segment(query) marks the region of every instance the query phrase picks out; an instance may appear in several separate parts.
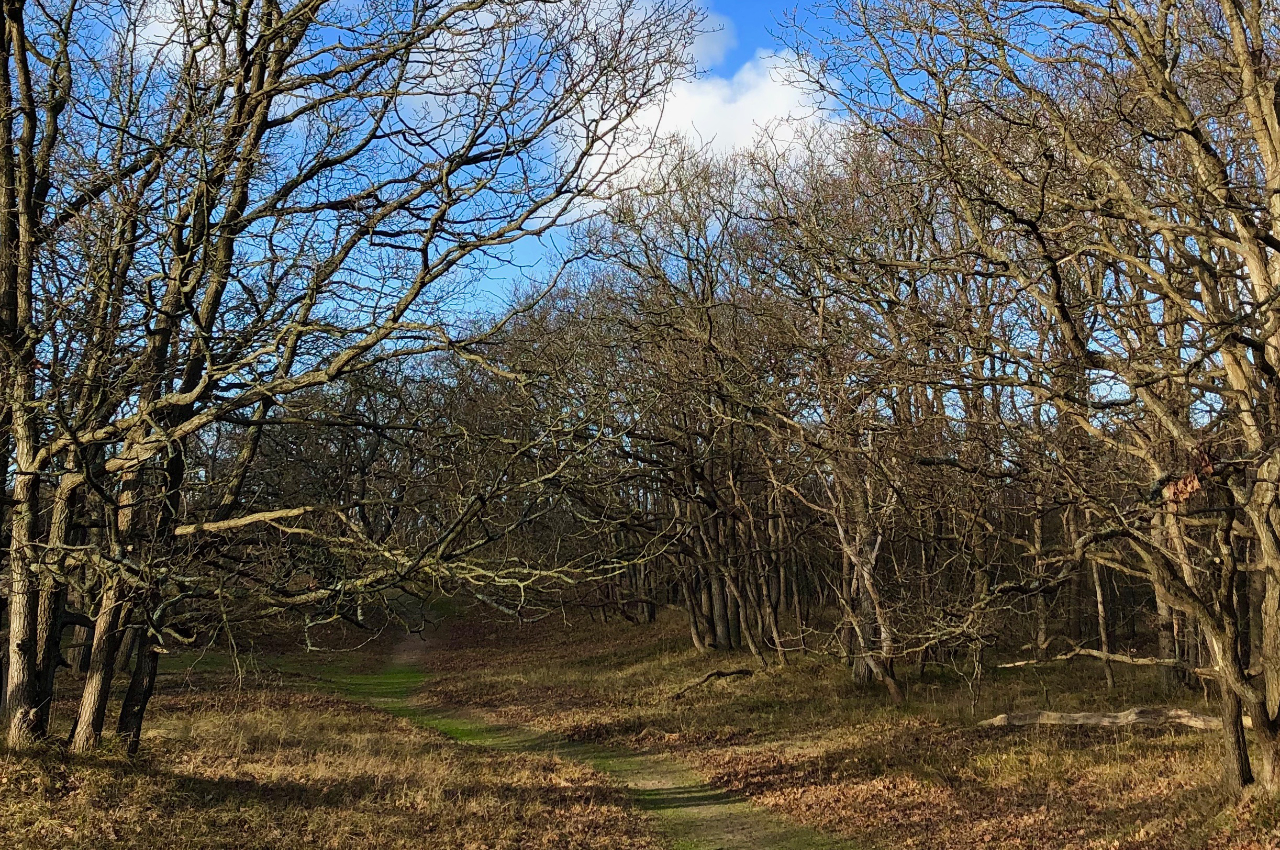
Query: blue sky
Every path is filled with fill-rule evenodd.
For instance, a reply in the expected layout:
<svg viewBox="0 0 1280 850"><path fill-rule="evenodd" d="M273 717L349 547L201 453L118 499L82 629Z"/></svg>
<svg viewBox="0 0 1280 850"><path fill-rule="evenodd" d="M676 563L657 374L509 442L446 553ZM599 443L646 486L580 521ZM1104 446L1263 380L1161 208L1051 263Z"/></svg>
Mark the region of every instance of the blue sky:
<svg viewBox="0 0 1280 850"><path fill-rule="evenodd" d="M771 51L774 47L770 32L778 32L777 22L790 7L781 3L774 3L751 0L736 2L722 0L718 3L703 3L711 14L713 22L725 24L722 35L730 39L722 60L710 65L709 69L718 76L729 78L744 64L754 58L758 51Z"/></svg>
<svg viewBox="0 0 1280 850"><path fill-rule="evenodd" d="M749 0L742 2L711 0L703 3L709 14L708 26L718 29L701 37L694 51L705 73L699 79L675 86L659 121L655 116L648 123L655 123L664 132L683 133L706 145L722 151L751 144L760 127L777 120L806 113L804 96L784 85L778 73L779 61L772 56L777 46L771 34L780 30L778 22L793 5L783 0Z"/></svg>
<svg viewBox="0 0 1280 850"><path fill-rule="evenodd" d="M709 15L708 25L719 29L702 37L694 49L703 72L697 79L676 86L661 114L642 117L641 124L657 127L663 133L681 133L705 146L722 152L751 144L762 126L790 115L809 114L804 96L782 84L773 55L777 47L771 34L779 31L778 22L792 6L784 0L748 0L744 2L702 0ZM527 290L527 279L540 279L550 267L547 255L563 247L560 234L554 233L541 240L526 240L513 247L506 256L518 265L495 264L488 270L489 281L480 288L490 294L509 295L509 286Z"/></svg>

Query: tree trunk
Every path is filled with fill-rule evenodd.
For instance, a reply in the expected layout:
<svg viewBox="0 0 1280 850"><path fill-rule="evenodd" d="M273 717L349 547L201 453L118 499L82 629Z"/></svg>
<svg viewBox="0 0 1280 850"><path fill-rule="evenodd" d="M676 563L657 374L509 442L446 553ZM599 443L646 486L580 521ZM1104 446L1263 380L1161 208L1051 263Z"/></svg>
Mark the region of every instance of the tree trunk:
<svg viewBox="0 0 1280 850"><path fill-rule="evenodd" d="M0 717L7 717L6 703L7 699L7 690L9 659L9 647L7 639L0 642L0 685L5 685L0 687ZM7 626L1 619L0 624ZM7 634L7 632L0 632L0 634ZM7 599L5 602L7 608Z"/></svg>
<svg viewBox="0 0 1280 850"><path fill-rule="evenodd" d="M65 607L66 586L61 584L54 586L50 578L49 585L40 595L37 622L37 633L41 638L38 648L36 677L37 697L34 735L44 738L48 733L56 674L61 661L61 638L63 630L63 615Z"/></svg>
<svg viewBox="0 0 1280 850"><path fill-rule="evenodd" d="M732 644L729 627L727 600L722 578L716 570L708 568L707 573L708 582L710 586L712 618L714 631L714 645L716 649L727 650L732 649Z"/></svg>
<svg viewBox="0 0 1280 850"><path fill-rule="evenodd" d="M771 593L767 584L762 590L768 603L763 612L776 655L781 666L786 666L788 662L780 631L779 624L778 604L779 596Z"/></svg>
<svg viewBox="0 0 1280 850"><path fill-rule="evenodd" d="M115 654L116 660L116 672L127 672L130 668L130 661L133 656L139 630L126 628L127 624L123 621L120 625L121 632L119 636L119 647ZM601 610L608 610L607 606Z"/></svg>
<svg viewBox="0 0 1280 850"><path fill-rule="evenodd" d="M1250 701L1247 705L1248 712L1257 741L1257 749L1259 757L1257 768L1253 773L1255 781L1265 789L1273 793L1280 790L1280 737L1264 702Z"/></svg>
<svg viewBox="0 0 1280 850"><path fill-rule="evenodd" d="M37 627L38 591L33 569L37 561L33 550L37 528L38 477L33 474L19 474L15 481L10 554L9 626L9 664L5 705L8 722L8 746L12 749L23 749L35 739L37 715L37 655L40 643Z"/></svg>
<svg viewBox="0 0 1280 850"><path fill-rule="evenodd" d="M706 652L708 648L702 634L700 618L691 583L688 579L682 577L680 581L681 593L684 599L692 641L695 648L699 653Z"/></svg>
<svg viewBox="0 0 1280 850"><path fill-rule="evenodd" d="M1248 572L1240 572L1235 575L1234 586L1234 611L1238 630L1235 649L1240 660L1241 667L1247 670L1253 662L1252 645L1250 641L1252 608L1250 601L1251 586Z"/></svg>
<svg viewBox="0 0 1280 850"><path fill-rule="evenodd" d="M117 727L117 733L127 743L127 754L132 755L137 753L146 709L154 689L160 653L158 647L148 633L139 635L135 642L137 647L136 657L128 689L123 701Z"/></svg>
<svg viewBox="0 0 1280 850"><path fill-rule="evenodd" d="M73 629L71 643L67 650L66 657L72 672L79 677L85 676L88 672L91 653L90 648L93 637L93 629L87 626L77 625Z"/></svg>
<svg viewBox="0 0 1280 850"><path fill-rule="evenodd" d="M1244 731L1241 702L1238 696L1228 687L1221 687L1221 713L1224 741L1224 783L1230 791L1237 793L1253 782L1253 778Z"/></svg>
<svg viewBox="0 0 1280 850"><path fill-rule="evenodd" d="M1066 618L1066 627L1067 635L1073 643L1079 643L1083 637L1082 616L1082 602L1083 590L1080 570L1076 569L1072 573L1068 583L1066 598L1067 603Z"/></svg>
<svg viewBox="0 0 1280 850"><path fill-rule="evenodd" d="M119 588L113 583L104 592L101 608L96 619L89 671L87 675L71 740L71 747L74 752L87 752L95 748L100 741L115 664L116 655L122 638L120 627L128 622L129 604L119 598Z"/></svg>
<svg viewBox="0 0 1280 850"><path fill-rule="evenodd" d="M702 623L706 626L705 641L708 649L715 649L715 629L714 612L709 577L704 570L699 569L694 572L696 577L701 578L698 582L699 590L699 610Z"/></svg>
<svg viewBox="0 0 1280 850"><path fill-rule="evenodd" d="M739 637L744 637L751 653L763 670L769 666L753 635L748 623L742 622L739 629ZM735 581L726 574L725 579L726 588L730 591L731 599L740 614L740 619L745 621L747 608Z"/></svg>
<svg viewBox="0 0 1280 850"><path fill-rule="evenodd" d="M1261 614L1262 626L1262 642L1260 660L1265 676L1266 709L1268 716L1274 717L1280 714L1280 578L1269 569L1265 574L1265 588Z"/></svg>
<svg viewBox="0 0 1280 850"><path fill-rule="evenodd" d="M1108 633L1108 623L1104 592L1099 567L1096 561L1091 561L1091 570L1096 596L1098 630L1100 649L1104 654L1110 654L1110 643ZM1108 690L1113 690L1115 686L1115 680L1113 670L1109 661L1104 658L1103 663L1106 683Z"/></svg>
<svg viewBox="0 0 1280 850"><path fill-rule="evenodd" d="M743 632L744 606L733 582L726 573L723 579L726 593L727 624L731 649L737 650L743 647ZM745 631L750 632L749 628Z"/></svg>
<svg viewBox="0 0 1280 850"><path fill-rule="evenodd" d="M1263 651L1263 608L1266 584L1266 573L1261 570L1253 570L1248 572L1250 613L1249 622L1249 638L1251 663L1256 663L1261 659Z"/></svg>
<svg viewBox="0 0 1280 850"><path fill-rule="evenodd" d="M1040 662L1046 658L1049 643L1048 632L1048 605L1044 593L1037 593L1034 600L1035 618L1035 630L1033 652L1033 657Z"/></svg>
<svg viewBox="0 0 1280 850"><path fill-rule="evenodd" d="M1162 659L1176 660L1177 654L1174 630L1174 613L1167 603L1157 599L1156 605L1157 617L1157 633L1158 647L1157 656ZM1177 690L1182 681L1176 668L1170 667L1161 667L1161 682L1166 693L1172 693Z"/></svg>

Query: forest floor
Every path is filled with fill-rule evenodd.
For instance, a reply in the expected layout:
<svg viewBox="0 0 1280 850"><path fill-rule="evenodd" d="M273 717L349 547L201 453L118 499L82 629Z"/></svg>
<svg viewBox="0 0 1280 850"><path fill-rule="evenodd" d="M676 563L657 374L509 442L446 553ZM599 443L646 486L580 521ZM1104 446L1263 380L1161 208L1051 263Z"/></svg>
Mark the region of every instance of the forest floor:
<svg viewBox="0 0 1280 850"><path fill-rule="evenodd" d="M625 788L636 806L651 816L666 845L681 850L859 850L859 846L794 823L702 779L693 768L662 752L643 752L566 739L527 725L499 723L482 711L464 708L425 708L418 697L425 682L420 653L402 644L393 663L356 663L356 669L330 666L318 671L300 669L288 659L278 661L285 676L304 678L303 686L330 689L435 730L479 751L544 755L594 768Z"/></svg>
<svg viewBox="0 0 1280 850"><path fill-rule="evenodd" d="M1112 711L1139 705L1179 704L1214 714L1197 690L1169 697L1149 670L1117 668L1117 689L1107 691L1100 668L1088 662L992 672L979 689L952 671L930 666L905 707L892 707L879 686L856 687L844 667L824 656L793 657L791 665L691 686L714 670L755 669L748 655L695 652L678 618L646 626L589 623L585 616L572 626L559 620L515 628L457 622L425 635L416 651L400 645L395 663L410 661L427 676L422 688L410 701L417 712L466 713L491 725L516 727L582 745L678 759L704 784L744 797L784 822L813 829L863 848L990 848L1076 850L1180 850L1280 848L1280 806L1273 800L1230 801L1219 789L1220 735L1181 729L980 728L975 721L1010 710Z"/></svg>
<svg viewBox="0 0 1280 850"><path fill-rule="evenodd" d="M153 850L170 847L185 850L411 850L658 850L667 846L619 783L585 764L540 752L474 747L406 718L273 674L238 676L221 660L206 656L193 671L180 670L164 675L151 709L141 755L130 759L111 743L91 756L71 757L54 747L21 756L0 753L0 847L16 850ZM423 680L421 673L388 671L363 684L364 697L403 694Z"/></svg>
<svg viewBox="0 0 1280 850"><path fill-rule="evenodd" d="M571 625L557 619L523 627L452 620L419 638L385 637L354 652L310 655L275 647L242 657L248 670L214 654L170 658L153 705L141 756L130 760L109 745L101 755L70 759L54 749L28 756L0 755L0 845L18 848L364 848L785 848L791 850L838 848L1050 848L1054 850L1247 850L1280 848L1280 804L1262 797L1235 804L1218 790L1219 735L1178 729L979 728L974 721L1010 710L1096 711L1172 703L1212 712L1191 690L1170 699L1145 670L1117 669L1117 688L1109 693L1091 664L998 671L972 690L958 672L930 666L903 708L890 706L880 688L855 686L842 665L815 654L761 672L747 655L695 652L675 618L647 626L590 623L585 616ZM753 673L698 683L710 672L742 669Z"/></svg>

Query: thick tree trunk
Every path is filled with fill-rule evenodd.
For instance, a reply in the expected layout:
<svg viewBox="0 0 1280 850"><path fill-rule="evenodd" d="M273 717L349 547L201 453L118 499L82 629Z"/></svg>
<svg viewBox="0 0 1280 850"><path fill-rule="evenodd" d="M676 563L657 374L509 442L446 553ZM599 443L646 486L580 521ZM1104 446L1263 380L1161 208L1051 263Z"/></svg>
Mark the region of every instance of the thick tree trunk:
<svg viewBox="0 0 1280 850"><path fill-rule="evenodd" d="M62 660L61 647L66 591L65 585L52 585L52 580L40 596L37 621L37 633L41 638L38 649L36 677L37 693L36 715L34 735L44 738L48 733L57 670Z"/></svg>
<svg viewBox="0 0 1280 850"><path fill-rule="evenodd" d="M112 584L104 592L101 608L96 619L89 671L87 675L71 740L71 747L74 752L86 752L95 748L99 743L103 727L112 678L114 673L116 656L122 636L119 628L128 622L129 604L119 598L117 585Z"/></svg>
<svg viewBox="0 0 1280 850"><path fill-rule="evenodd" d="M1253 772L1254 779L1263 788L1273 793L1280 790L1280 738L1277 734L1276 726L1267 710L1265 702L1254 702L1250 701L1246 706L1257 741L1258 762Z"/></svg>
<svg viewBox="0 0 1280 850"><path fill-rule="evenodd" d="M1224 741L1224 782L1227 788L1236 794L1253 782L1253 778L1245 736L1241 702L1238 696L1230 688L1221 687L1221 713Z"/></svg>
<svg viewBox="0 0 1280 850"><path fill-rule="evenodd" d="M8 230L8 238L15 238L15 244L3 246L7 261L1 279L0 312L10 354L7 358L7 409L14 475L9 520L9 663L5 704L8 723L8 746L19 750L36 739L37 661L41 637L37 630L39 544L40 468L36 463L41 432L35 402L37 389L34 341L28 336L31 320L31 300L17 297L20 289L30 294L32 253L28 244L15 251L18 233ZM15 208L11 207L3 213L5 227L15 227ZM10 202L14 201L11 184L5 194ZM21 210L16 210L18 218L29 224Z"/></svg>
<svg viewBox="0 0 1280 850"><path fill-rule="evenodd" d="M130 661L134 654L135 645L138 635L138 629L124 629L119 636L120 644L115 654L116 662L116 672L127 672L130 668ZM121 623L122 630L125 624ZM607 607L601 610L608 610Z"/></svg>
<svg viewBox="0 0 1280 850"><path fill-rule="evenodd" d="M1261 613L1262 627L1261 653L1259 660L1265 676L1266 709L1269 717L1274 717L1280 714L1280 578L1269 570L1265 573L1265 587Z"/></svg>
<svg viewBox="0 0 1280 850"><path fill-rule="evenodd" d="M9 661L5 705L8 722L8 747L21 750L36 738L37 706L37 655L40 643L37 627L38 590L33 568L36 562L33 549L36 533L36 521L38 481L34 474L19 474L14 489L13 527L10 552L9 635Z"/></svg>
<svg viewBox="0 0 1280 850"><path fill-rule="evenodd" d="M7 637L7 623L0 617L0 625L4 625L4 630L0 630L0 637L4 638L0 643L0 717L8 717L6 708L9 659L9 647ZM7 600L5 602L7 609Z"/></svg>
<svg viewBox="0 0 1280 850"><path fill-rule="evenodd" d="M134 755L138 750L146 709L154 689L160 655L159 648L149 635L140 635L136 641L137 651L129 686L123 701L117 727L117 733L126 742L128 755Z"/></svg>
<svg viewBox="0 0 1280 850"><path fill-rule="evenodd" d="M1250 614L1249 619L1249 639L1251 664L1256 663L1261 659L1263 651L1263 608L1266 584L1266 573L1261 570L1253 570L1248 573Z"/></svg>

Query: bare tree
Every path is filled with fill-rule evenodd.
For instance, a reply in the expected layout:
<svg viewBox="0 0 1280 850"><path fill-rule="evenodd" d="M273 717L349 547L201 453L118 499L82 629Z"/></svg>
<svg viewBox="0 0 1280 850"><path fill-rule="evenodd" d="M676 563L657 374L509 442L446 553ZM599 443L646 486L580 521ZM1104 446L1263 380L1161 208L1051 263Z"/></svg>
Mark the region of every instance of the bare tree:
<svg viewBox="0 0 1280 850"><path fill-rule="evenodd" d="M1230 784L1280 785L1275 599L1279 579L1273 512L1276 240L1276 108L1271 71L1275 10L1268 6L1188 2L1100 5L1070 1L1048 4L827 4L820 13L832 26L797 29L801 75L881 138L948 200L940 214L954 224L955 237L936 262L971 281L995 281L1007 295L985 303L1000 315L1021 312L1020 333L995 333L985 347L991 356L1016 365L1004 383L1020 387L1019 405L1048 404L1124 473L1106 486L1079 487L1082 516L1095 526L1073 528L1075 557L1150 580L1160 603L1184 613L1207 645L1207 662L1222 689ZM1248 664L1241 614L1253 606L1243 572L1261 575L1261 640ZM1254 772L1242 743L1239 706L1244 703L1260 741L1261 767ZM1098 586L1099 619L1106 620L1104 590Z"/></svg>
<svg viewBox="0 0 1280 850"><path fill-rule="evenodd" d="M471 355L502 321L469 326L457 320L457 299L506 247L574 215L580 199L605 191L634 148L630 120L688 68L687 48L699 15L684 3L528 2L263 3L84 4L14 7L5 19L0 131L0 325L3 338L9 483L9 744L19 748L35 735L60 632L68 587L95 624L93 650L74 736L76 749L92 747L101 732L114 655L126 626L166 640L154 589L180 569L216 569L176 557L188 538L283 518L279 507L243 498L265 424L280 401L391 359L434 351ZM190 514L191 441L229 420L245 424L241 450L206 513Z"/></svg>

